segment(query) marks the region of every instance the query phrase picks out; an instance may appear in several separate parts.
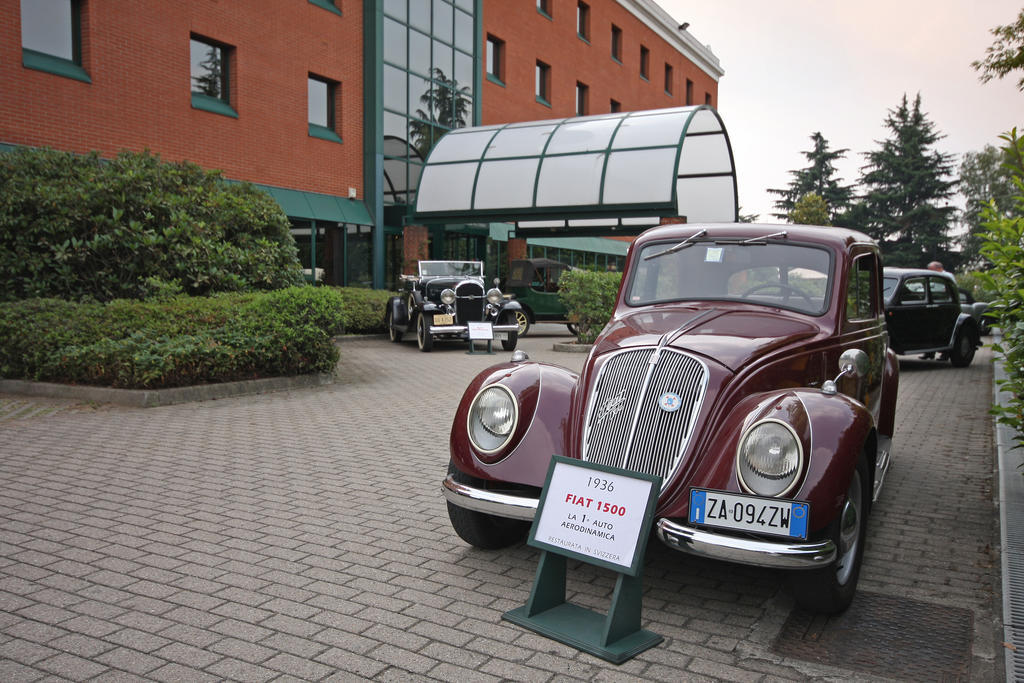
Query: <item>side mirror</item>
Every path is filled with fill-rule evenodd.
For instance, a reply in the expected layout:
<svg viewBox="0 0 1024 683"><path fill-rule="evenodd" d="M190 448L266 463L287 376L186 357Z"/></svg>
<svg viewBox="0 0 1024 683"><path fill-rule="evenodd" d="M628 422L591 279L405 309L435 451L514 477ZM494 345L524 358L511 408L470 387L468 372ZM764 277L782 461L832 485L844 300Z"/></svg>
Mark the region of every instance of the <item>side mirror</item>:
<svg viewBox="0 0 1024 683"><path fill-rule="evenodd" d="M862 349L851 348L843 352L840 357L838 363L840 371L834 380L826 380L822 386L822 392L829 395L833 395L837 393L837 382L844 376L862 377L868 372L869 362L867 354Z"/></svg>

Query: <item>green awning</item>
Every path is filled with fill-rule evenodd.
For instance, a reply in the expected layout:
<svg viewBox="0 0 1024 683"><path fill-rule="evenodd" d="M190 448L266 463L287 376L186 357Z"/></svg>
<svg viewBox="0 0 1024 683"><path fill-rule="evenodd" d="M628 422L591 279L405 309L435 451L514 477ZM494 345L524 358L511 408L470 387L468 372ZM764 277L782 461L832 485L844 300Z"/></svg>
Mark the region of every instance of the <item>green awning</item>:
<svg viewBox="0 0 1024 683"><path fill-rule="evenodd" d="M374 225L363 201L319 193L308 192L258 184L253 184L268 193L282 208L289 217L330 222Z"/></svg>

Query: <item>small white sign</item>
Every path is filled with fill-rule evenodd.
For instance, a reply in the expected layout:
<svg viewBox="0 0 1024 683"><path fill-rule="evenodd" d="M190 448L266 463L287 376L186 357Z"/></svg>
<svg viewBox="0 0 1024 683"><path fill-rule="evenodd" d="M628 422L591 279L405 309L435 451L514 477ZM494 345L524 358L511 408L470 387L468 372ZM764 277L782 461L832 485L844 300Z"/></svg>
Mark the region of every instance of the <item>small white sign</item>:
<svg viewBox="0 0 1024 683"><path fill-rule="evenodd" d="M468 322L469 340L493 340L493 327L491 322Z"/></svg>
<svg viewBox="0 0 1024 683"><path fill-rule="evenodd" d="M642 533L646 514L654 482L564 462L557 461L553 467L540 514L535 523L533 539L543 544L629 569L633 565L638 542Z"/></svg>

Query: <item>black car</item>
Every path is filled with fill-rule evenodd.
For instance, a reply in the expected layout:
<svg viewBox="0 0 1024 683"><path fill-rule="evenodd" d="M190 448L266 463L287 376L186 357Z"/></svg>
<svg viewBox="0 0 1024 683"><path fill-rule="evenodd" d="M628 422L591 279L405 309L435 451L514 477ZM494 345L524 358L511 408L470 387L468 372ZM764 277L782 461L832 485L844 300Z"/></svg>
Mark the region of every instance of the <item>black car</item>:
<svg viewBox="0 0 1024 683"><path fill-rule="evenodd" d="M522 309L518 303L507 299L497 287L485 291L482 261L419 261L417 275L402 275L404 294L389 299L385 313L385 322L391 342L400 342L406 333L415 333L419 349L425 352L431 351L435 339L469 340L471 323L480 323L484 325L473 325L476 339L484 340L488 337L500 341L505 351L515 350L518 338L515 314Z"/></svg>
<svg viewBox="0 0 1024 683"><path fill-rule="evenodd" d="M981 336L978 323L972 316L962 311L959 293L955 280L947 273L922 269L884 268L883 288L890 347L898 354L940 354L947 356L954 367L966 367L971 363Z"/></svg>

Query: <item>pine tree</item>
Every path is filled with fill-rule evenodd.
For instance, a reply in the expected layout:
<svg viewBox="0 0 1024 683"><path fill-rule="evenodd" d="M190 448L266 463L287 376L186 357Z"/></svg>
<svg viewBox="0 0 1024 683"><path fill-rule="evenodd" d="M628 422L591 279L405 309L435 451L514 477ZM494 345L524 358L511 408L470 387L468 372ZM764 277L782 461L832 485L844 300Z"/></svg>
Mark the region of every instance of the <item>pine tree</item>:
<svg viewBox="0 0 1024 683"><path fill-rule="evenodd" d="M862 204L855 213L862 224L853 226L864 230L880 243L887 265L922 266L935 259L948 263L957 260L950 255L948 232L957 209L946 201L954 194L955 181L948 179L952 172L954 156L936 151L932 147L943 138L921 108L920 94L910 105L905 94L900 105L888 113L885 123L891 137L878 143L882 147L865 155L868 163L862 169L861 184L865 192Z"/></svg>
<svg viewBox="0 0 1024 683"><path fill-rule="evenodd" d="M832 222L848 208L853 197L853 187L841 185L835 177L836 173L834 162L838 159L844 158L849 149L828 150L829 143L819 131L810 135L814 145L812 150L802 152L811 165L803 169L788 171L793 178L788 189L768 189L769 193L776 194L781 198L775 201L775 208L780 211L771 215L781 220L787 220L800 198L808 194L817 195L823 199L829 208L829 216Z"/></svg>

